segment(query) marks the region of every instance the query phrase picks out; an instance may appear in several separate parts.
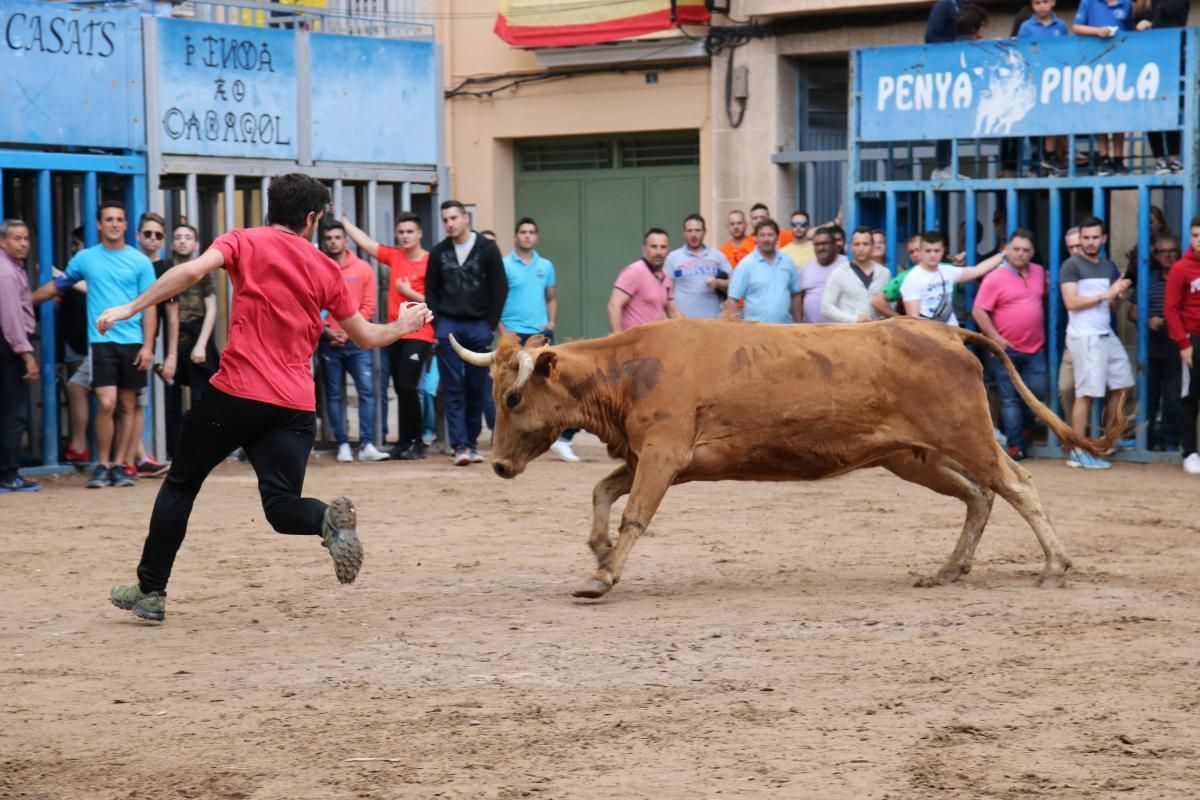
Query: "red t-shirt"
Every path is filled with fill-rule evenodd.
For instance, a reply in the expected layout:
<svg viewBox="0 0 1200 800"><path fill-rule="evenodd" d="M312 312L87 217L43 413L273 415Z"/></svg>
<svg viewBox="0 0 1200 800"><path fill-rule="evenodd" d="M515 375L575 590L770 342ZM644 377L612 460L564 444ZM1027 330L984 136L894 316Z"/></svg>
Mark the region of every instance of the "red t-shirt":
<svg viewBox="0 0 1200 800"><path fill-rule="evenodd" d="M407 278L414 291L424 296L425 290L425 278L430 253L426 252L415 262L407 258L401 249L379 244L376 258L390 267L390 277L388 285L388 300L387 317L388 321L395 321L398 317L401 303L409 301L397 290L396 281L400 278ZM424 341L430 343L435 341L434 327L430 322L415 332L403 335L400 339Z"/></svg>
<svg viewBox="0 0 1200 800"><path fill-rule="evenodd" d="M315 398L311 359L324 326L320 312L326 308L336 320L345 320L358 311L337 264L300 236L272 227L233 230L219 237L211 246L221 252L234 290L228 339L218 370L210 382L221 391L237 397L300 410L315 411Z"/></svg>

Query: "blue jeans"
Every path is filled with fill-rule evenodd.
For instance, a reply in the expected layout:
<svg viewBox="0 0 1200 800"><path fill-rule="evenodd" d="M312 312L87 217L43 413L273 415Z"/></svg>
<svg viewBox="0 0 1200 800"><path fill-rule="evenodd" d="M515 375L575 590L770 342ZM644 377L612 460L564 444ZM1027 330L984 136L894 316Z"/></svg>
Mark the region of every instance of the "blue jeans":
<svg viewBox="0 0 1200 800"><path fill-rule="evenodd" d="M442 316L436 323L437 348L436 353L445 415L450 445L453 450L476 448L486 403L486 396L489 386L488 372L486 368L469 365L462 361L449 343L448 335L453 334L460 345L472 351L483 353L491 350L492 332L486 320L461 320Z"/></svg>
<svg viewBox="0 0 1200 800"><path fill-rule="evenodd" d="M568 428L563 431L559 437L559 441L570 443L578 432L578 429ZM540 335L544 336L548 345L554 345L554 331L549 329L545 329L540 332ZM517 333L519 344L523 347L530 337L539 334L531 334Z"/></svg>
<svg viewBox="0 0 1200 800"><path fill-rule="evenodd" d="M1017 446L1024 449L1030 444L1025 439L1025 428L1033 426L1034 416L1020 398L1000 359L989 352L987 362L999 394L1001 423L1009 447ZM1026 354L1010 348L1006 352L1027 387L1040 399L1047 397L1048 371L1045 352Z"/></svg>
<svg viewBox="0 0 1200 800"><path fill-rule="evenodd" d="M318 352L323 371L326 392L327 410L336 440L339 445L348 443L343 406L342 385L345 373L349 372L354 381L359 398L359 441L360 447L374 442L376 399L374 389L372 358L370 351L362 349L350 342L339 348L331 346L327 340L321 339Z"/></svg>

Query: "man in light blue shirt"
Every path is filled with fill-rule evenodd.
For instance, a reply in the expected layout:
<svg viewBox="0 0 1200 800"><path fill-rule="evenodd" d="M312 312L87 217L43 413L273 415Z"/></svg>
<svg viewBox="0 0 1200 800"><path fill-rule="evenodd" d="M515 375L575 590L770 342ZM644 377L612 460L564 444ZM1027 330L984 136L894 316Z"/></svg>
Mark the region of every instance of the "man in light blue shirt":
<svg viewBox="0 0 1200 800"><path fill-rule="evenodd" d="M156 309L152 307L117 324L106 333L100 333L95 322L105 309L130 302L148 288L156 279L151 261L139 251L125 244L127 221L124 204L109 199L101 203L97 215L100 244L80 251L70 260L63 276L42 285L33 296L36 303L58 295L79 281L86 281L89 352L93 388L98 402L95 426L97 445L97 464L89 488L133 485L133 478L122 465L132 462L138 431L133 423L138 391L146 385L148 370L153 362L153 344L157 323Z"/></svg>
<svg viewBox="0 0 1200 800"><path fill-rule="evenodd" d="M716 318L721 314L722 299L719 293L727 289L732 268L723 253L704 244L706 221L698 214L690 214L684 221L684 245L668 254L664 269L672 278L676 305L684 316L690 318Z"/></svg>
<svg viewBox="0 0 1200 800"><path fill-rule="evenodd" d="M543 257L534 249L538 239L537 223L531 218L525 216L517 224L515 232L515 249L506 256L503 261L509 289L501 315L500 333L510 332L517 335L522 346L530 336L540 333L552 339L557 317L556 277L553 263Z"/></svg>
<svg viewBox="0 0 1200 800"><path fill-rule="evenodd" d="M553 263L539 255L535 249L538 239L537 221L529 217L522 217L515 227L515 249L506 256L503 261L509 289L500 318L499 334L514 333L522 346L535 334L543 334L548 344L553 344L557 313L556 278ZM567 428L550 448L563 461L574 463L581 460L574 452L571 443L577 430Z"/></svg>
<svg viewBox="0 0 1200 800"><path fill-rule="evenodd" d="M755 228L756 250L740 261L731 280L725 305L725 317L736 320L738 313L738 302L745 300L740 318L750 321L774 323L792 323L802 317L802 298L799 272L790 257L776 249L779 233L778 224L771 219L759 221Z"/></svg>

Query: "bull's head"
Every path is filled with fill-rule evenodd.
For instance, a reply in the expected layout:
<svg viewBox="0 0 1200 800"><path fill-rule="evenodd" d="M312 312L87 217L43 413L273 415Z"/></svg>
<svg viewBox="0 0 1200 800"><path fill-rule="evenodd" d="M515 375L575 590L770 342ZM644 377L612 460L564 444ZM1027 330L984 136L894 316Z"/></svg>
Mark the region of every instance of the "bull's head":
<svg viewBox="0 0 1200 800"><path fill-rule="evenodd" d="M482 367L490 367L496 411L496 424L493 434L491 461L497 475L505 479L513 478L523 472L529 462L548 450L564 428L569 427L568 410L576 403L560 381L557 365L558 356L553 347L546 346L544 337L531 336L522 350L515 335L505 334L494 352L478 353L463 348L451 335L450 342L456 353L467 363Z"/></svg>

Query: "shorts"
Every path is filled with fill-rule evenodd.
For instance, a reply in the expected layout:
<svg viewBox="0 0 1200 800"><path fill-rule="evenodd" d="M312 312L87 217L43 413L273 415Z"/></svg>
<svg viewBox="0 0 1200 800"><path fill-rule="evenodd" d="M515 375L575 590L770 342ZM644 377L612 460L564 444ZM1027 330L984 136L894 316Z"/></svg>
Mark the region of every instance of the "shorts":
<svg viewBox="0 0 1200 800"><path fill-rule="evenodd" d="M84 357L77 368L70 377L68 382L84 388L90 390L92 382L92 373L90 351L90 346L88 355Z"/></svg>
<svg viewBox="0 0 1200 800"><path fill-rule="evenodd" d="M142 345L137 344L105 343L93 343L90 347L90 357L93 388L115 386L121 389L143 390L147 383L147 372L138 370L134 365L134 361Z"/></svg>
<svg viewBox="0 0 1200 800"><path fill-rule="evenodd" d="M1123 344L1115 333L1110 334L1066 335L1067 350L1071 353L1074 369L1076 397L1103 398L1108 390L1117 390L1132 387L1135 383L1129 359Z"/></svg>

